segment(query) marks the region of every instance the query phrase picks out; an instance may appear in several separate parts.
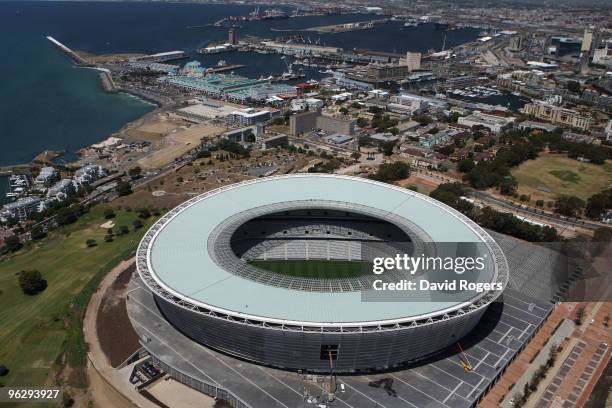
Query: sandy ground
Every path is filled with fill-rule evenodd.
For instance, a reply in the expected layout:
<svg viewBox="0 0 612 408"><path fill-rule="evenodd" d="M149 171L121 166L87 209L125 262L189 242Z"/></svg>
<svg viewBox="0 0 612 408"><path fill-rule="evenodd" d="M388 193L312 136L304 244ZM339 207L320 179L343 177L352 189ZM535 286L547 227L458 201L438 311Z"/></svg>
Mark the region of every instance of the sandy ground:
<svg viewBox="0 0 612 408"><path fill-rule="evenodd" d="M116 408L136 408L137 406L132 403L119 393L104 380L90 362L87 367L87 375L88 373L90 391L93 402L93 406L103 408L111 407Z"/></svg>
<svg viewBox="0 0 612 408"><path fill-rule="evenodd" d="M153 143L158 143L168 134L182 126L188 125L188 123L179 117L168 112L162 111L154 111L128 124L118 132L118 136L122 137L126 142L137 141L149 141Z"/></svg>
<svg viewBox="0 0 612 408"><path fill-rule="evenodd" d="M134 263L134 258L123 261L109 272L93 295L87 308L83 322L84 339L88 347L89 371L94 370L99 376L100 381L96 381L95 375L90 375L90 390L95 406L105 407L116 407L104 398L117 398L118 402L121 396L134 405L143 408L158 408L157 406L138 393L126 378L126 372L121 372L112 368L109 361L103 352L98 341L97 330L97 314L106 291L115 281L119 275ZM109 388L115 390L116 396L108 392Z"/></svg>
<svg viewBox="0 0 612 408"><path fill-rule="evenodd" d="M412 175L408 178L403 180L398 181L398 184L403 187L407 188L411 186L416 186L418 192L427 195L432 191L436 189L438 185L436 182L430 179L419 176L417 173Z"/></svg>
<svg viewBox="0 0 612 408"><path fill-rule="evenodd" d="M176 381L168 377L165 379L158 381L148 388L149 393L163 403L173 408L191 408L195 407L204 408L212 408L214 405L214 399Z"/></svg>
<svg viewBox="0 0 612 408"><path fill-rule="evenodd" d="M114 62L121 61L125 61L131 58L141 57L146 54L127 53L119 54L111 54L99 55L93 54L83 51L76 51L79 55L85 58L91 62L100 63Z"/></svg>
<svg viewBox="0 0 612 408"><path fill-rule="evenodd" d="M222 133L226 130L224 127L208 124L198 124L191 127L173 132L164 137L161 148L140 160L136 163L145 169L155 169L171 162L188 152L195 147L198 146L203 139L210 139Z"/></svg>

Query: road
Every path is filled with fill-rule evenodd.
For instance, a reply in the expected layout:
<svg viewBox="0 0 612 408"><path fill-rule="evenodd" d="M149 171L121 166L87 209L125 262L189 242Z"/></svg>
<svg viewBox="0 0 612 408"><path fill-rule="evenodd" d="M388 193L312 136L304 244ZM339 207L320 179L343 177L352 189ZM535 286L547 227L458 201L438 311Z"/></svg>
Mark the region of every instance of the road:
<svg viewBox="0 0 612 408"><path fill-rule="evenodd" d="M483 201L485 201L510 210L513 212L520 212L529 215L537 216L537 217L548 220L552 222L570 227L577 227L595 230L606 225L604 224L582 219L577 219L573 220L565 218L559 215L536 210L529 207L519 205L499 199L486 192L474 190L471 194Z"/></svg>
<svg viewBox="0 0 612 408"><path fill-rule="evenodd" d="M476 190L472 190L471 195L489 205L500 207L506 209L515 214L521 213L522 215L536 217L553 223L563 228L583 228L593 230L606 226L605 224L583 219L569 219L560 215L546 212L542 210L538 210L525 206L523 206L497 198L487 192ZM438 184L447 183L460 182L460 180L455 179L433 172L420 170L416 170L420 176L430 179Z"/></svg>

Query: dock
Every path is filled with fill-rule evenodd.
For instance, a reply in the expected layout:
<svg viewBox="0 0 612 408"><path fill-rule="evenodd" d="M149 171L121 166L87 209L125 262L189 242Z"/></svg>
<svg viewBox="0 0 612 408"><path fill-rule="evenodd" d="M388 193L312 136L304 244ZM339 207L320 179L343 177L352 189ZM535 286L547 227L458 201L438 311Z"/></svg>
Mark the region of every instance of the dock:
<svg viewBox="0 0 612 408"><path fill-rule="evenodd" d="M227 65L209 69L208 71L214 73L222 72L239 69L245 67L245 65L239 64L235 64L231 65Z"/></svg>
<svg viewBox="0 0 612 408"><path fill-rule="evenodd" d="M72 50L63 44L61 43L51 36L47 36L46 38L58 48L70 57L76 62L81 65L90 65L89 61L82 57Z"/></svg>

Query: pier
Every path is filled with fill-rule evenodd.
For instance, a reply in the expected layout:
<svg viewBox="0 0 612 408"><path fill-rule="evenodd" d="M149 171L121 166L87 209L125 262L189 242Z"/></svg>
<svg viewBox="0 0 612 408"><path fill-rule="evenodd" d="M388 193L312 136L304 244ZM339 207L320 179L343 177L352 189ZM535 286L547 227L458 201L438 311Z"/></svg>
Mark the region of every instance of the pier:
<svg viewBox="0 0 612 408"><path fill-rule="evenodd" d="M58 48L70 57L76 62L81 65L90 65L89 61L82 57L72 50L55 39L51 36L47 36L46 38Z"/></svg>
<svg viewBox="0 0 612 408"><path fill-rule="evenodd" d="M208 71L214 73L216 73L228 71L238 69L245 67L245 65L239 64L235 64L231 65L226 65L214 68L209 69Z"/></svg>

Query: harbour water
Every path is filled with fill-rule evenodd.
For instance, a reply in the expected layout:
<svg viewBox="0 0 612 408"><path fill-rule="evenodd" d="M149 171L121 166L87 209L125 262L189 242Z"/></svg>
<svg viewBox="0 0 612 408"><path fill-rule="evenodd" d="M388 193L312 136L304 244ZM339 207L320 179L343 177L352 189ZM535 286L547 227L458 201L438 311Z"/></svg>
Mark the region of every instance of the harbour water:
<svg viewBox="0 0 612 408"><path fill-rule="evenodd" d="M199 59L208 67L223 59L230 63L242 63L248 66L235 73L252 77L267 76L285 71L285 64L278 55L234 53L202 56L194 52L199 48L227 38L227 29L205 25L231 15L244 15L252 11L252 6L133 2L37 2L3 1L0 5L0 51L5 58L0 66L0 94L4 98L0 108L0 166L26 162L45 149L67 151L60 159L67 161L75 158L75 152L80 148L104 139L127 123L152 110L152 106L128 95L103 93L96 71L74 67L72 62L45 39L45 35L51 35L74 50L99 54L122 53L151 53L173 50L184 50ZM430 24L405 28L401 22L392 22L367 30L334 34L321 34L302 31L309 27L368 19L374 16L357 15L319 16L239 23L238 36L276 37L282 35L300 34L314 41L347 49L364 48L390 52L423 51L441 48L445 34ZM478 29L464 28L447 32L446 45L451 47L477 38ZM318 76L315 70L306 72L313 77Z"/></svg>
<svg viewBox="0 0 612 408"><path fill-rule="evenodd" d="M9 187L8 176L0 176L0 205L3 205L12 201L11 199L6 196L6 194L10 191Z"/></svg>

